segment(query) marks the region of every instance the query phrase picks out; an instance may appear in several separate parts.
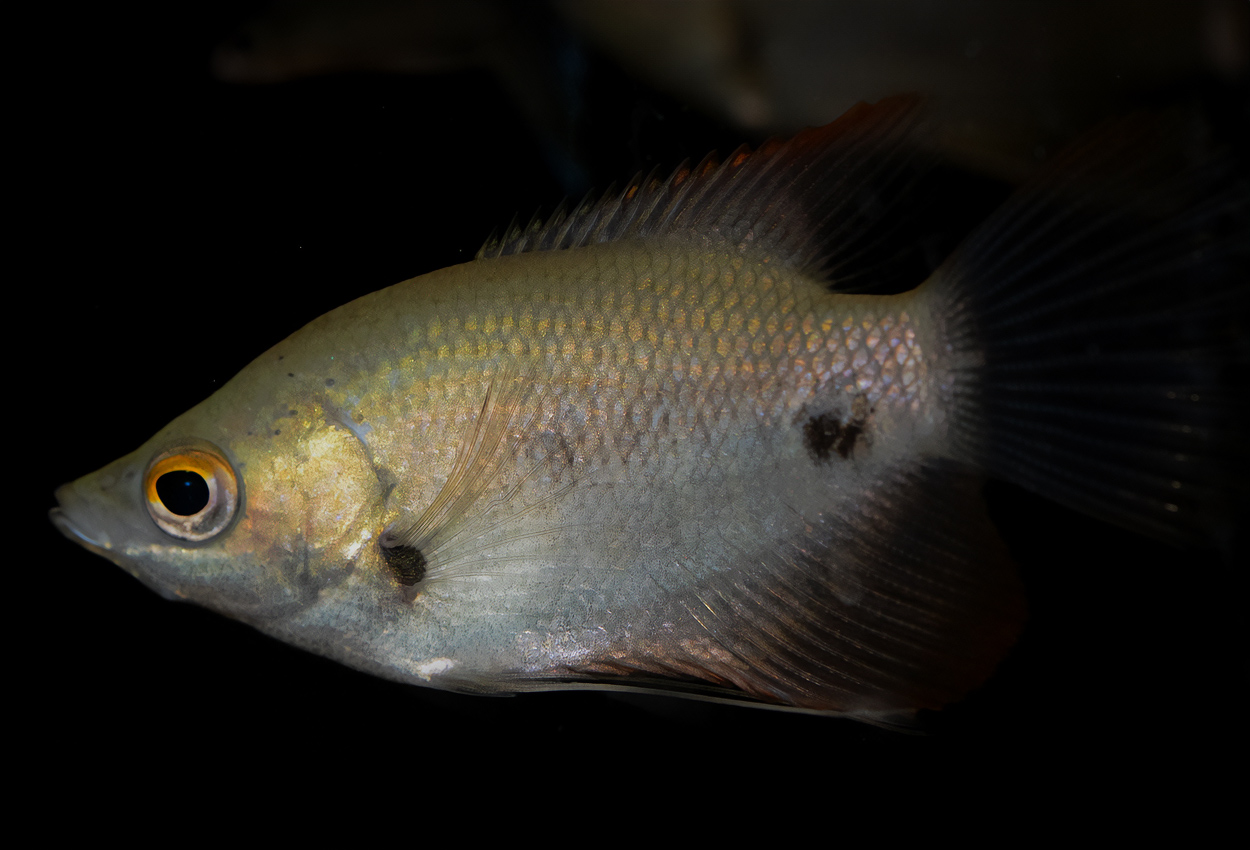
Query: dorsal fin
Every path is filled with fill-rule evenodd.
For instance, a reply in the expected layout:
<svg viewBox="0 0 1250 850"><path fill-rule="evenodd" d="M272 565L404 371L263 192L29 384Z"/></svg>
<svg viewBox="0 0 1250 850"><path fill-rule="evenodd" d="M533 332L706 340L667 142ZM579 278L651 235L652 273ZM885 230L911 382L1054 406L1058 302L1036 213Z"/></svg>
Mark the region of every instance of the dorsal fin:
<svg viewBox="0 0 1250 850"><path fill-rule="evenodd" d="M854 262L859 254L879 242L890 211L923 171L929 159L921 142L921 111L914 97L893 97L872 105L860 103L831 124L804 130L788 141L770 140L753 152L743 145L722 163L711 153L693 168L686 162L664 180L654 170L644 178L638 175L620 192L610 190L597 200L588 195L571 213L562 207L544 222L536 218L523 228L513 224L501 238L491 238L477 254L477 260L536 251L551 251L622 240L673 237L725 244L836 281L840 264Z"/></svg>

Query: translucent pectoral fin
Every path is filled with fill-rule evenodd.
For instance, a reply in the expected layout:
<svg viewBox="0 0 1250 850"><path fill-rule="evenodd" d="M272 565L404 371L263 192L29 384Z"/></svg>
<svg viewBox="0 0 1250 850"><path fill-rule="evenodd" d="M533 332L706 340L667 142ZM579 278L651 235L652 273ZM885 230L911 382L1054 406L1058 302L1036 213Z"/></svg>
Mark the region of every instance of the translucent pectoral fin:
<svg viewBox="0 0 1250 850"><path fill-rule="evenodd" d="M548 472L563 454L549 452L523 458L518 455L527 439L533 442L537 403L541 393L535 391L533 374L514 366L498 373L486 388L480 408L464 426L453 465L443 485L432 500L412 518L401 520L385 530L379 539L384 561L402 587L411 588L428 579L445 578L461 569L485 545L480 539L499 519L501 512L514 516L526 506L513 503L514 491L541 470ZM544 494L549 499L560 490Z"/></svg>

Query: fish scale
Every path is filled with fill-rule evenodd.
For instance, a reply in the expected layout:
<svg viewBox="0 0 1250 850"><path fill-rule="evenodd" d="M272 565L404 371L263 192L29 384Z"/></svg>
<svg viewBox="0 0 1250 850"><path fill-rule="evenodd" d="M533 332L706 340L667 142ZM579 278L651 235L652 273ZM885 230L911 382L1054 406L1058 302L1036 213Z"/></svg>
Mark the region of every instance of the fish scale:
<svg viewBox="0 0 1250 850"><path fill-rule="evenodd" d="M515 290L469 312L450 301L445 312L413 323L396 347L415 352L395 366L385 360L377 371L356 371L326 391L327 397L372 429L366 441L387 467L414 449L406 433L389 433L384 422L400 422L401 430L462 427L478 410L485 386L495 370L540 372L552 376L536 417L546 427L571 414L584 426L564 436L586 460L621 451L629 461L637 448L676 438L696 439L714 451L728 423L741 419L760 425L789 424L805 401L823 393L863 394L871 404L909 405L916 415L924 401L925 358L906 309L880 309L873 305L885 301L898 308L900 299L862 297L860 307L832 299L818 282L795 277L761 275L760 295L751 290L757 279L726 255L719 260L730 272L716 272L717 258L703 255L674 259L668 273L654 274L628 263L638 278L625 284L631 296L618 299L620 251L584 250L584 256L563 255L540 275L528 270ZM387 296L394 302L423 306L426 281ZM740 293L733 310L719 310L726 286ZM707 316L698 325L673 316L680 311ZM442 432L431 443L454 447L456 439ZM621 315L606 314L603 303L621 310ZM647 465L649 451L641 451L636 462Z"/></svg>

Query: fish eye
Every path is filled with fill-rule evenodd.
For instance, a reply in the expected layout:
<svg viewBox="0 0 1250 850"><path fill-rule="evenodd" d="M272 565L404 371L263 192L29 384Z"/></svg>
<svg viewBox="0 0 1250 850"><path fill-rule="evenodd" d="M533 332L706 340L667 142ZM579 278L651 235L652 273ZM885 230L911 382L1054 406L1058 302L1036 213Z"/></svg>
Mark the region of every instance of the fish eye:
<svg viewBox="0 0 1250 850"><path fill-rule="evenodd" d="M193 445L175 448L157 455L149 466L144 478L144 493L149 514L161 530L178 539L191 542L201 542L211 539L226 529L237 511L239 490L237 477L232 466L220 450L208 443L199 442Z"/></svg>

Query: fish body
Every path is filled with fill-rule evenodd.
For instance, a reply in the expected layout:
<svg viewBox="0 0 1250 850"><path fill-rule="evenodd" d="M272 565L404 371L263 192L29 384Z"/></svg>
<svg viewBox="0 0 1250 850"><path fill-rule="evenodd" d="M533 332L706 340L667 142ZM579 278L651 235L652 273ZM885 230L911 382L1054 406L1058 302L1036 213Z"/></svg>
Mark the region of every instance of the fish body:
<svg viewBox="0 0 1250 850"><path fill-rule="evenodd" d="M979 490L987 473L1001 473L1068 502L1164 537L1191 539L1213 524L1207 463L1174 471L1175 457L1127 497L1111 461L1111 487L1072 487L1063 461L1020 462L1017 447L1084 445L1102 438L1095 423L1066 443L1061 428L1099 417L1054 400L995 450L997 428L1034 401L982 390L995 356L1037 334L988 330L981 317L1003 311L1004 286L985 283L984 269L1030 239L1014 229L1038 208L1011 211L922 286L894 295L832 291L841 256L870 247L861 187L896 182L914 155L916 108L894 99L783 143L650 181L488 245L478 259L367 295L316 320L262 355L215 395L169 424L138 451L58 491L60 529L167 596L203 604L289 642L389 678L474 693L580 686L635 687L878 718L949 704L985 679L1020 633L1026 611L1020 582L986 514ZM1205 371L1176 366L1179 342L1163 351L1143 393L1206 389ZM1170 423L1145 435L1149 454L1193 438L1220 447L1218 409L1175 401L1201 424L1199 437L1182 437ZM207 494L184 504L163 489L169 482ZM1054 271L1035 263L1041 295L1054 296ZM1045 212L1042 231L1062 230L1066 216ZM1086 315L1098 315L1111 293L1087 298ZM1139 309L1140 325L1164 319L1151 305ZM1097 389L1105 362L1082 365ZM1039 360L1027 351L1011 365L1026 372ZM1169 502L1155 497L1155 487L1182 492ZM1028 278L1010 296L1028 298Z"/></svg>

